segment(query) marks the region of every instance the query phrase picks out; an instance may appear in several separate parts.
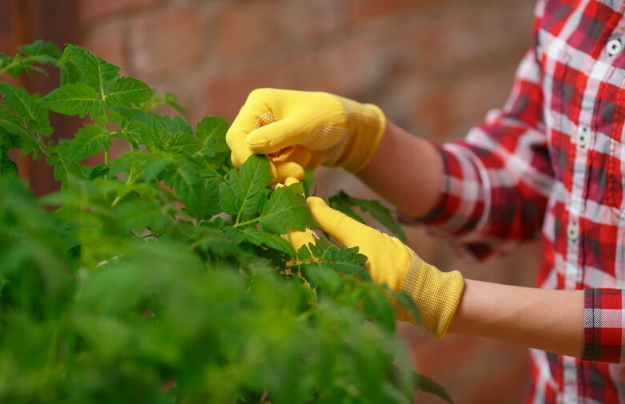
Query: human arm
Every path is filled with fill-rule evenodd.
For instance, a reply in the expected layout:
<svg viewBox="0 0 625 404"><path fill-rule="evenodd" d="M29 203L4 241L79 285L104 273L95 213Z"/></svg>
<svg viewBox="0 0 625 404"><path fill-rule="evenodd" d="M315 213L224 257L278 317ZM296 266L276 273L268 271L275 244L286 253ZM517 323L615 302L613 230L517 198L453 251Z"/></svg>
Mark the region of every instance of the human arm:
<svg viewBox="0 0 625 404"><path fill-rule="evenodd" d="M498 284L466 279L463 294L448 332L484 337L550 352L579 358L583 358L584 336L584 290L547 290Z"/></svg>
<svg viewBox="0 0 625 404"><path fill-rule="evenodd" d="M431 211L433 207L439 198L443 173L443 164L439 153L434 145L428 141L410 134L392 122L387 120L385 132L376 151L368 165L356 174L368 187L383 197L400 211L405 214L412 217L420 217ZM418 184L418 186L405 186L405 184Z"/></svg>
<svg viewBox="0 0 625 404"><path fill-rule="evenodd" d="M329 207L319 198L312 197L307 200L312 213L322 229L348 247L359 247L361 253L368 257L367 265L374 281L386 284L389 288L407 293L419 308L423 326L439 338L444 337L447 332L475 335L582 358L584 343L584 291L564 291L544 290L503 285L463 279L458 271L443 272L425 262L416 254L398 240L360 223ZM398 319L419 323L405 310L398 306Z"/></svg>

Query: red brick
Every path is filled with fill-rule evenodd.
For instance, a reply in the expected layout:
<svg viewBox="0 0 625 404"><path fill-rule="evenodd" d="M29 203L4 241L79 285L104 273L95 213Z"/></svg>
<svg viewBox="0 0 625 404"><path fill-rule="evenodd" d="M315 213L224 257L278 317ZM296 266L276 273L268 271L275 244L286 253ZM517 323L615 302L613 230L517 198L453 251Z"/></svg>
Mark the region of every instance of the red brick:
<svg viewBox="0 0 625 404"><path fill-rule="evenodd" d="M253 65L209 77L205 87L205 97L206 101L205 114L223 116L230 120L234 118L245 101L249 93L256 88L280 88L300 90L312 90L319 87L311 84L310 75L310 64L307 56L301 54L299 58L287 59L282 60L277 63L265 63Z"/></svg>
<svg viewBox="0 0 625 404"><path fill-rule="evenodd" d="M386 64L384 47L371 40L360 38L349 38L343 41L337 42L315 53L314 62L314 70L319 80L321 90L327 91L349 97L354 97L369 91L373 87L379 86L379 81L384 77Z"/></svg>
<svg viewBox="0 0 625 404"><path fill-rule="evenodd" d="M287 43L311 45L316 42L319 38L326 37L331 34L343 32L346 26L345 6L336 0L315 0L311 1L282 1L281 14L279 22L281 27L282 35Z"/></svg>
<svg viewBox="0 0 625 404"><path fill-rule="evenodd" d="M79 21L89 23L104 18L131 12L134 12L156 6L164 0L78 0L78 9Z"/></svg>
<svg viewBox="0 0 625 404"><path fill-rule="evenodd" d="M408 2L405 0L349 0L347 3L349 18L350 22L359 22L366 21L380 17L395 14L403 6Z"/></svg>
<svg viewBox="0 0 625 404"><path fill-rule="evenodd" d="M205 51L204 46L203 26L201 20L201 16L195 9L167 9L133 19L129 35L129 52L133 73L142 76L152 76L170 73L196 62Z"/></svg>
<svg viewBox="0 0 625 404"><path fill-rule="evenodd" d="M281 37L279 23L279 3L275 1L248 1L246 2L230 2L228 6L221 10L217 20L217 34L219 55L224 58L235 58L245 56L261 55L271 48L279 47Z"/></svg>
<svg viewBox="0 0 625 404"><path fill-rule="evenodd" d="M125 52L125 45L127 36L125 26L118 24L109 24L91 30L84 35L82 45L98 56L102 58L108 62L120 67L122 70L122 74L128 74L128 63Z"/></svg>

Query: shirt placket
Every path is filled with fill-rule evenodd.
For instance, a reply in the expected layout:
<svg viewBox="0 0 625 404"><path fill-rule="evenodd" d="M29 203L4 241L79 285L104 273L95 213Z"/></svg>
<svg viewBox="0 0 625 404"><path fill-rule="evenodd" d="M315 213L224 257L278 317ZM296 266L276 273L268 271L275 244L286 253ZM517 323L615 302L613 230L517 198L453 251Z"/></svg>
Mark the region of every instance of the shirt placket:
<svg viewBox="0 0 625 404"><path fill-rule="evenodd" d="M571 139L575 155L573 163L573 170L567 228L567 247L565 276L566 280L566 289L576 289L583 283L583 251L581 247L584 235L582 219L586 208L586 199L588 183L586 179L591 164L589 151L592 147L596 135L593 131L592 124L600 83L611 74L613 59L623 51L625 42L623 36L615 32L607 40L597 60L588 65L582 64L583 73L588 75L589 79L584 89L577 126L572 128ZM563 357L564 394L563 404L583 403L579 393L577 363L573 358Z"/></svg>

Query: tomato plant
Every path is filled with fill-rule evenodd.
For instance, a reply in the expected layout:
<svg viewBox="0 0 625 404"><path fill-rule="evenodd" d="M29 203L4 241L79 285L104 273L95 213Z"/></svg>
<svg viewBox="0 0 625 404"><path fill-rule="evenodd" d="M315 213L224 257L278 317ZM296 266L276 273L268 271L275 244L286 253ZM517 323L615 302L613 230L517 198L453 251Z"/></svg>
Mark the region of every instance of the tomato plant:
<svg viewBox="0 0 625 404"><path fill-rule="evenodd" d="M281 235L290 230L316 227L303 197L303 183L270 190L269 162L262 156L252 156L238 171L231 168L225 134L229 124L221 117L207 117L191 126L173 94L158 95L139 79L119 76L120 69L78 46L68 45L62 53L55 45L39 41L25 46L14 56L0 55L0 74L33 74L46 64L58 67L62 85L43 96L0 82L0 381L0 401L14 403L314 403L410 403L413 389L424 389L449 400L444 391L430 380L413 372L404 348L395 337L394 310L386 287L370 282L363 256L355 249L340 248L322 235L315 244L296 251ZM37 199L26 187L8 153L15 148L52 166L62 191ZM401 231L387 210L374 202L354 199L341 192L331 202L356 218L355 205L371 213L391 230ZM83 117L83 126L72 137L51 141L50 112ZM171 105L179 114L173 117L156 114L152 109L163 104ZM113 159L110 151L113 140L126 143L126 152ZM102 153L102 164L85 165L85 158Z"/></svg>

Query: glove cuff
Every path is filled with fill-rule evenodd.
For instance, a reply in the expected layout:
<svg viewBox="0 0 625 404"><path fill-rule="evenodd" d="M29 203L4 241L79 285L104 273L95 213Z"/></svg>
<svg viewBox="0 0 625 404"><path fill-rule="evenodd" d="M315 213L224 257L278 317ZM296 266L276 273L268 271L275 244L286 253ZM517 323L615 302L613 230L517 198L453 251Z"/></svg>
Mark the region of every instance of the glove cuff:
<svg viewBox="0 0 625 404"><path fill-rule="evenodd" d="M386 117L380 108L373 104L363 104L343 97L335 96L341 103L346 115L346 126L349 134L347 140L341 149L340 154L337 159L332 165L342 167L347 171L355 173L365 168L375 153L378 147L386 128Z"/></svg>
<svg viewBox="0 0 625 404"><path fill-rule="evenodd" d="M413 252L413 257L411 265L402 287L402 291L407 293L416 304L419 309L421 320L420 324L409 311L402 307L398 311L398 319L405 320L424 327L438 338L444 337L450 325L461 297L464 286L464 280L459 271L442 272L435 267L426 263Z"/></svg>

